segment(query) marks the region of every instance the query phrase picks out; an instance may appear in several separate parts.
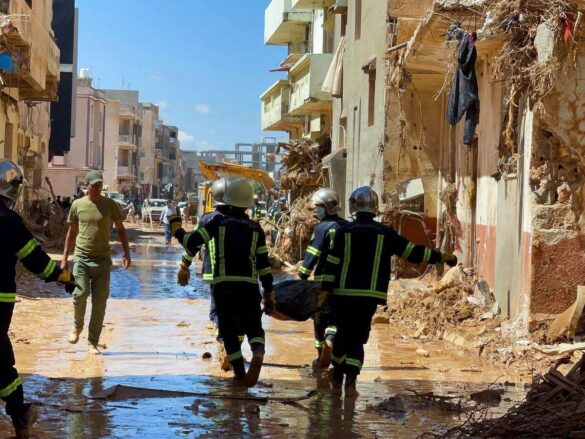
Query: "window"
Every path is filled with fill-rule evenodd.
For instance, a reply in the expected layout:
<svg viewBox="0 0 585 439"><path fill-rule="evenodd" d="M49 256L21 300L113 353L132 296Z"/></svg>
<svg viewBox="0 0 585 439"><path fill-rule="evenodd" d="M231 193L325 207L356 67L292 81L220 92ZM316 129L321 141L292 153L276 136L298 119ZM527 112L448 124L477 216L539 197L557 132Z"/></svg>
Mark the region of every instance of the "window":
<svg viewBox="0 0 585 439"><path fill-rule="evenodd" d="M376 70L370 70L368 77L369 81L368 106L368 126L371 127L375 122L375 106Z"/></svg>
<svg viewBox="0 0 585 439"><path fill-rule="evenodd" d="M361 37L361 32L362 10L362 0L356 0L355 3L355 26L354 31L355 40L359 40Z"/></svg>
<svg viewBox="0 0 585 439"><path fill-rule="evenodd" d="M347 14L343 14L341 15L340 34L341 36L345 36L346 35L347 25Z"/></svg>
<svg viewBox="0 0 585 439"><path fill-rule="evenodd" d="M13 124L7 123L5 125L5 133L4 154L4 158L11 160L12 160L13 147Z"/></svg>

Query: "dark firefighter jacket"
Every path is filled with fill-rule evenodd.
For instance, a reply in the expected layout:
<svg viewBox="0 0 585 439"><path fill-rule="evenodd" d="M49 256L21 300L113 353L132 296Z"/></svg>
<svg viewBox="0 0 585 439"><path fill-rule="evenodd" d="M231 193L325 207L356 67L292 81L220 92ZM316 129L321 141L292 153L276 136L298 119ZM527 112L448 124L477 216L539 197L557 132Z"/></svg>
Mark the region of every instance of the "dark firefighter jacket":
<svg viewBox="0 0 585 439"><path fill-rule="evenodd" d="M258 222L260 221L262 217L261 211L261 207L259 204L257 205L252 206L251 211L251 219L256 222Z"/></svg>
<svg viewBox="0 0 585 439"><path fill-rule="evenodd" d="M384 225L367 216L359 215L356 220L341 227L336 231L333 247L328 255L324 272L322 276L322 290L331 292L335 296L346 296L374 298L382 304L386 303L388 286L391 272L391 256L396 255L410 262L435 264L441 262L442 258L440 253L424 246L414 244L398 234L390 227Z"/></svg>
<svg viewBox="0 0 585 439"><path fill-rule="evenodd" d="M39 244L25 226L20 216L0 203L0 304L15 304L16 292L15 271L17 259L21 261L25 268L34 273L47 282L55 281L61 273L61 269L57 265L41 248Z"/></svg>
<svg viewBox="0 0 585 439"><path fill-rule="evenodd" d="M205 244L206 250L204 253L203 262L202 279L207 282L213 281L213 277L211 261L211 255L215 253L216 245L216 240L211 240L210 242ZM203 215L198 223L198 227L204 227L217 216L225 215L230 212L230 206L224 205L216 206L216 210ZM190 266L194 257L194 253L190 253L186 248L181 261L188 267Z"/></svg>
<svg viewBox="0 0 585 439"><path fill-rule="evenodd" d="M299 277L306 280L310 275L314 267L315 271L314 279L321 282L323 272L325 267L325 263L329 250L332 246L336 231L340 227L348 223L348 222L337 215L331 215L324 218L315 228L311 238L311 242L307 248L303 263L299 269Z"/></svg>
<svg viewBox="0 0 585 439"><path fill-rule="evenodd" d="M245 282L257 284L257 276L259 276L265 292L272 292L273 282L264 233L260 225L252 220L243 212L234 209L229 215L217 215L204 226L200 226L191 233L186 233L183 229L179 229L175 236L186 250L194 255L205 244L215 240L214 253L210 252L214 284L225 282Z"/></svg>

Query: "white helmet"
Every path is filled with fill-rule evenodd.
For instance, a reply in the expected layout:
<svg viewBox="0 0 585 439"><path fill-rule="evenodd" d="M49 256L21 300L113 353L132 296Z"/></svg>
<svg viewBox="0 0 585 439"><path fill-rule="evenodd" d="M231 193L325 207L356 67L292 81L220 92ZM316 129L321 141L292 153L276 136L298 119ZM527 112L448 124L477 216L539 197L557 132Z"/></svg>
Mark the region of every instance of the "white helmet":
<svg viewBox="0 0 585 439"><path fill-rule="evenodd" d="M326 208L327 214L332 215L338 213L339 207L339 198L337 193L333 190L329 188L323 188L316 191L313 195L311 199L311 203L316 206L321 205Z"/></svg>
<svg viewBox="0 0 585 439"><path fill-rule="evenodd" d="M12 207L17 200L24 180L20 167L13 162L2 158L0 161L0 197L5 198L8 202L8 206Z"/></svg>
<svg viewBox="0 0 585 439"><path fill-rule="evenodd" d="M249 180L245 179L235 179L229 183L223 199L224 203L230 206L241 208L249 208L254 204L253 191L253 187Z"/></svg>
<svg viewBox="0 0 585 439"><path fill-rule="evenodd" d="M374 190L368 186L357 188L352 194L349 199L349 208L352 215L356 213L369 213L374 215L378 215L378 206L379 208L378 196Z"/></svg>
<svg viewBox="0 0 585 439"><path fill-rule="evenodd" d="M225 205L224 198L227 187L226 179L222 178L213 182L211 189L211 194L214 202L214 206Z"/></svg>

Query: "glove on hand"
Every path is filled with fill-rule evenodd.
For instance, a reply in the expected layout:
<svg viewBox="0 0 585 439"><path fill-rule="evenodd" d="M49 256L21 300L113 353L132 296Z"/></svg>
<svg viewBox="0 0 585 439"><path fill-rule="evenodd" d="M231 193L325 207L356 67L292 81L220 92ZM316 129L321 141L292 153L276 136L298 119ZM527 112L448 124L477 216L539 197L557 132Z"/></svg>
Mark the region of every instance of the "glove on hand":
<svg viewBox="0 0 585 439"><path fill-rule="evenodd" d="M299 279L303 280L307 280L309 277L310 276L306 274L301 272L298 272L298 275Z"/></svg>
<svg viewBox="0 0 585 439"><path fill-rule="evenodd" d="M81 290L81 288L76 282L74 277L72 273L67 270L63 270L57 279L57 282L63 284L66 292L70 294L77 288Z"/></svg>
<svg viewBox="0 0 585 439"><path fill-rule="evenodd" d="M275 308L275 291L273 290L271 291L265 295L263 302L264 302L264 307L263 312L268 315L271 315Z"/></svg>
<svg viewBox="0 0 585 439"><path fill-rule="evenodd" d="M188 266L184 265L181 261L179 272L178 270L177 277L177 283L181 286L186 286L189 284L190 276L190 272Z"/></svg>
<svg viewBox="0 0 585 439"><path fill-rule="evenodd" d="M173 215L169 217L169 222L171 233L171 234L174 238L178 230L182 228L182 219L180 215Z"/></svg>
<svg viewBox="0 0 585 439"><path fill-rule="evenodd" d="M442 262L449 266L449 267L453 267L457 265L458 261L457 257L455 255L451 254L442 254Z"/></svg>

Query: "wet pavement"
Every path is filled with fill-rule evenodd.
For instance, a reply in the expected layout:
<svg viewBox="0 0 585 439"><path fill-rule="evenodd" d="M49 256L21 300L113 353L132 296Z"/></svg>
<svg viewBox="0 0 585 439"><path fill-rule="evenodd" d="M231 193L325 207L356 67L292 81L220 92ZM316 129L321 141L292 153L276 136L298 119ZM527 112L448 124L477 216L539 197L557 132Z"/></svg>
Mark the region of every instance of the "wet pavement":
<svg viewBox="0 0 585 439"><path fill-rule="evenodd" d="M267 354L259 385L251 390L234 389L230 384L230 374L219 370L212 324L208 320L209 288L194 275L189 287L183 288L175 284L177 264L181 253L179 246L165 247L157 235L137 236L138 245L132 245L133 267L125 272L118 265L112 271L111 294L101 340L107 347L101 356L88 355L85 330L78 345L67 344L67 336L72 320L71 299L58 286L45 284L25 274L19 282L20 297L11 328L19 371L25 378L26 397L39 405L40 416L33 433L38 438L218 437L307 438L320 437L357 438L416 437L425 432L440 431L463 421L466 417L439 403L423 403L412 395L426 393L457 398L507 380L518 385L501 386L503 402L492 409L494 414L500 414L525 395L522 377L513 370L498 369L442 343L426 343L405 339L387 324L375 325L367 348L364 368L358 384L361 396L354 402L330 395L324 373L315 377L309 365L314 357L311 322L280 322L265 316ZM403 395L406 406L382 413L374 407L393 395ZM91 398L116 385L128 385L106 401ZM0 439L13 437L9 422L0 415ZM430 352L428 359L415 354L419 346ZM148 394L135 388L158 389L160 393ZM122 255L117 245L113 251L114 261ZM246 343L243 356L251 358ZM188 392L167 394L161 391Z"/></svg>

